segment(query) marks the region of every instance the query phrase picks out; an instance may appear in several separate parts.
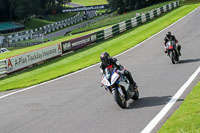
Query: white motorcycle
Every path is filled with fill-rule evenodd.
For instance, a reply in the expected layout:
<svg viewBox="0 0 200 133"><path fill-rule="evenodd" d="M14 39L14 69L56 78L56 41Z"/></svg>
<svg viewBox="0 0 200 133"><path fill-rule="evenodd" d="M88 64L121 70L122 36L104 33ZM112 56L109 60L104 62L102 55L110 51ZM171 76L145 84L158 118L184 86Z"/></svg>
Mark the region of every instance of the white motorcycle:
<svg viewBox="0 0 200 133"><path fill-rule="evenodd" d="M113 68L112 64L111 66L108 66L105 70L105 74L103 76L103 80L101 81L102 85L103 86L104 86L106 90L113 94L114 98L114 99L121 108L126 108L127 106L127 102L129 99L138 100L139 96L139 91L137 89L133 91L130 90L130 84L127 78L122 74L118 72L116 68Z"/></svg>

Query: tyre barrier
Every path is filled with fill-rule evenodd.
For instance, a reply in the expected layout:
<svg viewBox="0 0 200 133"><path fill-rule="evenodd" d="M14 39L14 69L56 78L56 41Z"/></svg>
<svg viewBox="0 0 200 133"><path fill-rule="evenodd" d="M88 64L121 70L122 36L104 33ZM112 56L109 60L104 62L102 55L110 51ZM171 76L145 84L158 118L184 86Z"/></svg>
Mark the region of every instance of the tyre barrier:
<svg viewBox="0 0 200 133"><path fill-rule="evenodd" d="M7 76L7 68L6 59L4 60L0 60L0 78L2 78L6 76Z"/></svg>

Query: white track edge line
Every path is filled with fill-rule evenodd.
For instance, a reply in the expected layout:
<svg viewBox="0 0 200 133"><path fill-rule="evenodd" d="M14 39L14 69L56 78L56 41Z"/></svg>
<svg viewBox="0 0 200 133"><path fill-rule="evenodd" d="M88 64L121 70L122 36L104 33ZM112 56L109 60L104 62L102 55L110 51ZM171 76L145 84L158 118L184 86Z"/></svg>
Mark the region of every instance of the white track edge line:
<svg viewBox="0 0 200 133"><path fill-rule="evenodd" d="M187 88L193 81L200 72L200 65L198 68L192 75L185 83L172 98L167 104L150 122L141 132L142 133L150 133L155 127L159 122L168 112L171 108L176 102L184 92Z"/></svg>
<svg viewBox="0 0 200 133"><path fill-rule="evenodd" d="M0 96L0 99L2 99L12 95L26 91L36 87L40 86L56 81L67 77L81 72L93 67L98 65L100 63L96 63L98 64L95 64L91 66L87 67L83 69L67 75L61 77L45 82L35 85L32 86L27 88L23 89L10 93L6 94L2 96ZM148 38L142 42L132 48L129 49L115 56L116 57L117 57L126 53L130 51L131 50L132 50L141 45L152 38L159 34L170 27L174 25L183 19L191 14L199 8L198 6L197 8L185 16L181 18L175 22L170 25L159 32Z"/></svg>

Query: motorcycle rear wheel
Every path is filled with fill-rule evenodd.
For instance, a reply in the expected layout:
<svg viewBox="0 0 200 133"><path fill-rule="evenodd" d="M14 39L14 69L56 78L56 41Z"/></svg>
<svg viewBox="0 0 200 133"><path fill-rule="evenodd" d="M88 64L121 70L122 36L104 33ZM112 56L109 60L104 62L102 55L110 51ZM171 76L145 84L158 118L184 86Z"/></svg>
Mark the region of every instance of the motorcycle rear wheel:
<svg viewBox="0 0 200 133"><path fill-rule="evenodd" d="M176 51L175 55L176 54L175 60L177 61L175 62L179 62L179 55Z"/></svg>

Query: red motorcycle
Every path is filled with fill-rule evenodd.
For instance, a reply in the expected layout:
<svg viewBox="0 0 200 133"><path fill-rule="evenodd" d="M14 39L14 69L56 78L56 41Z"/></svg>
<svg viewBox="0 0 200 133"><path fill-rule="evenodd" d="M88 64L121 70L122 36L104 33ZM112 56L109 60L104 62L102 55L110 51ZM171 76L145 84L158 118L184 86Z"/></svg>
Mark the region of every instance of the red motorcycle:
<svg viewBox="0 0 200 133"><path fill-rule="evenodd" d="M170 41L166 43L167 53L171 60L172 64L174 64L178 62L179 60L178 47L176 46L176 42L174 41Z"/></svg>

